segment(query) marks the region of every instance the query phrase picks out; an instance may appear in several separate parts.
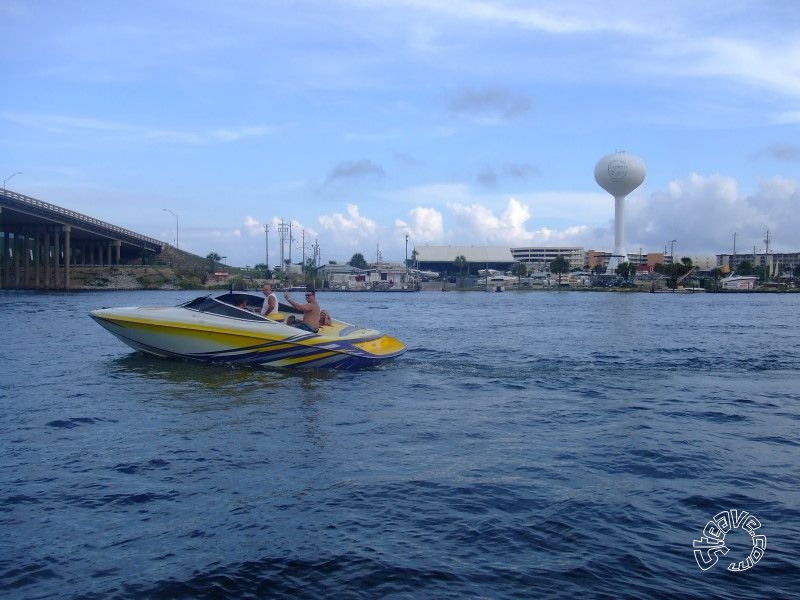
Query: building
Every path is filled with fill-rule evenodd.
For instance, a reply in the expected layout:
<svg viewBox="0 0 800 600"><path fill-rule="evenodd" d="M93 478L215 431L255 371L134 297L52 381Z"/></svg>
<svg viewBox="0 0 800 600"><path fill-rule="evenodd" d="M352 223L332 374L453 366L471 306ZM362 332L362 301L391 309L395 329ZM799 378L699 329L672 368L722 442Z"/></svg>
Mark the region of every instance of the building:
<svg viewBox="0 0 800 600"><path fill-rule="evenodd" d="M379 265L372 265L367 269L361 269L348 265L330 264L319 267L316 272L318 277L323 280L323 289L347 291L390 291L418 289L419 285L417 277L401 264L391 264L383 263Z"/></svg>
<svg viewBox="0 0 800 600"><path fill-rule="evenodd" d="M511 253L515 261L525 263L529 270L541 271L545 271L549 270L549 266L558 256L562 257L568 261L571 269L582 269L585 264L585 256L584 249L580 247L522 247L520 248L511 248Z"/></svg>
<svg viewBox="0 0 800 600"><path fill-rule="evenodd" d="M649 252L644 254L640 253L631 253L627 254L627 262L637 266L637 271L644 271L653 272L656 265L659 264L666 266L672 264L672 257L660 252ZM606 269L611 258L612 253L590 250L586 252L586 263L588 270L602 269Z"/></svg>
<svg viewBox="0 0 800 600"><path fill-rule="evenodd" d="M748 262L754 267L768 268L770 276L780 276L781 274L794 273L800 264L800 252L792 253L776 253L722 254L716 255L716 266L727 272L734 272L737 266L744 262Z"/></svg>
<svg viewBox="0 0 800 600"><path fill-rule="evenodd" d="M414 250L416 258L417 268L442 273L458 274L458 270L455 265L455 259L459 256L464 256L467 262L467 269L468 273L476 274L478 269L493 269L503 271L509 270L516 261L509 248L484 246L416 246Z"/></svg>

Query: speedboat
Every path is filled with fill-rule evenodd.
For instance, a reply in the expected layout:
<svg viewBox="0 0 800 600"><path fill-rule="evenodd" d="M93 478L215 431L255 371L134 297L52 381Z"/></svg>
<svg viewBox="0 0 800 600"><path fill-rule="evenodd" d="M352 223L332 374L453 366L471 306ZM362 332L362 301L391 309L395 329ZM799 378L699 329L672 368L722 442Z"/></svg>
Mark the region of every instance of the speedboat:
<svg viewBox="0 0 800 600"><path fill-rule="evenodd" d="M173 307L127 307L95 309L89 313L92 318L121 341L135 349L156 356L182 358L214 363L232 363L277 368L317 368L350 370L373 366L397 357L405 351L405 345L397 339L373 329L362 328L334 319L314 333L292 326L301 314L290 306L280 303L278 312L265 317L259 314L264 298L254 294L230 292L217 296L203 296Z"/></svg>

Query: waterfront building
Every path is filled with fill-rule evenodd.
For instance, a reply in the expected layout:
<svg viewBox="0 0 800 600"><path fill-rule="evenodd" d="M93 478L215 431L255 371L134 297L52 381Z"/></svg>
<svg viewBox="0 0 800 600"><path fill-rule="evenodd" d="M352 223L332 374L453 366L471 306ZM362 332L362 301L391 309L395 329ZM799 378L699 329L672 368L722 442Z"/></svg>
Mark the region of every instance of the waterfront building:
<svg viewBox="0 0 800 600"><path fill-rule="evenodd" d="M767 270L770 276L779 276L782 274L791 274L800 264L800 252L794 252L790 253L752 253L716 254L716 266L723 269L726 272L734 272L737 266L744 262L748 262L754 267L760 267Z"/></svg>
<svg viewBox="0 0 800 600"><path fill-rule="evenodd" d="M548 271L551 263L560 256L567 260L571 269L583 269L585 262L585 255L583 247L519 247L510 249L512 255L515 261L525 263L529 270L538 271Z"/></svg>
<svg viewBox="0 0 800 600"><path fill-rule="evenodd" d="M509 271L516 261L510 249L506 247L478 246L415 246L416 260L419 269L456 275L458 271L454 264L457 256L464 256L467 262L467 269L468 273L476 274L479 269L493 269L501 271Z"/></svg>
<svg viewBox="0 0 800 600"><path fill-rule="evenodd" d="M361 269L348 265L330 264L320 266L317 270L317 277L323 281L323 287L326 289L348 291L389 291L413 289L418 289L418 280L416 276L401 264L380 263L371 265L366 269Z"/></svg>
<svg viewBox="0 0 800 600"><path fill-rule="evenodd" d="M637 266L637 271L642 271L653 272L657 263L666 266L672 264L672 257L661 252L650 252L644 253L638 252L636 253L628 253L626 257L628 262ZM590 270L595 270L595 267L606 269L611 258L612 254L608 252L590 250L586 252L586 260L585 265Z"/></svg>

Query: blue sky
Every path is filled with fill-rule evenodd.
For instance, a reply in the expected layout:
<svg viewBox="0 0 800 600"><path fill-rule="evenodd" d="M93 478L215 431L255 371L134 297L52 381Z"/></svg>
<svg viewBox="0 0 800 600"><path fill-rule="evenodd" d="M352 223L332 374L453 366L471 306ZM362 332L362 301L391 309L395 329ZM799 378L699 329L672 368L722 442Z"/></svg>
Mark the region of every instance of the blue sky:
<svg viewBox="0 0 800 600"><path fill-rule="evenodd" d="M629 196L626 211L627 250L660 251L674 239L676 255L729 253L736 232L738 250L763 249L767 229L775 251L800 251L800 6L787 0L672 1L668 3L572 1L545 2L433 0L346 1L170 0L146 1L0 0L2 102L0 106L0 174L13 190L174 243L177 213L181 248L203 255L213 250L239 266L265 261L265 224L269 224L270 265L279 262L277 223L293 221L293 263L317 241L323 260L347 261L357 251L374 261L379 248L384 260L400 260L416 245L575 245L609 251L613 249L613 201L593 180L598 159L621 148L642 158L648 168L645 183Z"/></svg>

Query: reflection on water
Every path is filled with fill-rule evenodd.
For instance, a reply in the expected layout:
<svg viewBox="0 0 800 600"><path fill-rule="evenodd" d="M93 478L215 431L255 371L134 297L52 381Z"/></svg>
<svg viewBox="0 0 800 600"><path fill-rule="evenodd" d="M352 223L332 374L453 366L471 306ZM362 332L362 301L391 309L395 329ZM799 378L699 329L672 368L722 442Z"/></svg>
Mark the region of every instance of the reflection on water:
<svg viewBox="0 0 800 600"><path fill-rule="evenodd" d="M131 352L126 355L109 361L110 372L117 377L130 373L171 383L182 384L196 383L214 389L220 389L225 387L252 384L258 386L279 386L288 381L305 385L318 381L328 380L336 376L335 372L323 370L312 370L300 371L263 369L256 367L226 364L210 364L177 359L166 359L149 355L139 352Z"/></svg>

